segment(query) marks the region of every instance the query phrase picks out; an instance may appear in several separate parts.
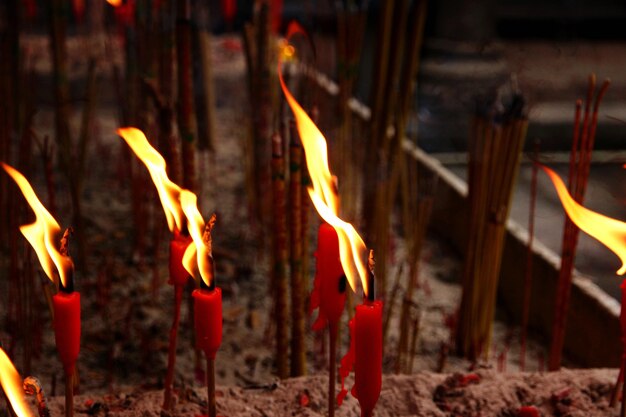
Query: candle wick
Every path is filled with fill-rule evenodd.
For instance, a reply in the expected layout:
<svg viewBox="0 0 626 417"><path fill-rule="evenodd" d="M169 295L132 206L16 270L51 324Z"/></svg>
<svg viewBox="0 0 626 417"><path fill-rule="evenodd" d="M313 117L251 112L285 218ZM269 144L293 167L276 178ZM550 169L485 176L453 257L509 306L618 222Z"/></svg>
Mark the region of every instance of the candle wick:
<svg viewBox="0 0 626 417"><path fill-rule="evenodd" d="M58 279L59 285L59 290L65 293L72 293L74 290L73 276L74 270L74 264L69 252L70 237L73 235L74 231L73 227L68 227L64 232L60 241L59 252L62 256L63 264L61 267L64 271L58 271L57 275L63 272L65 279L65 283L60 278Z"/></svg>
<svg viewBox="0 0 626 417"><path fill-rule="evenodd" d="M215 290L215 270L214 261L212 253L212 235L211 233L216 221L217 216L216 213L213 213L205 225L202 238L206 248L208 256L208 261L209 265L208 269L209 279L210 284L208 286L204 281L201 277L201 287L206 286L209 291Z"/></svg>
<svg viewBox="0 0 626 417"><path fill-rule="evenodd" d="M338 286L339 293L342 294L346 291L347 287L347 279L345 274L344 274L339 277Z"/></svg>
<svg viewBox="0 0 626 417"><path fill-rule="evenodd" d="M63 235L60 241L60 245L59 252L64 256L68 257L70 256L69 251L69 240L71 235L73 235L74 231L72 227L70 227L65 230Z"/></svg>
<svg viewBox="0 0 626 417"><path fill-rule="evenodd" d="M375 262L374 253L373 249L370 249L368 259L368 267L369 273L367 279L368 279L367 283L368 289L366 296L367 301L372 302L375 300Z"/></svg>

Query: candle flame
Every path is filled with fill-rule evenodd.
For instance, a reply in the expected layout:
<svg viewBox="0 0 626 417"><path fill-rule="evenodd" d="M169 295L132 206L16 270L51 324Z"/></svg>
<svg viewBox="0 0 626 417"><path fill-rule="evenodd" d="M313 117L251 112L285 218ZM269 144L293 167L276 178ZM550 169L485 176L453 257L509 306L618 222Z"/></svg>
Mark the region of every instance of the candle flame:
<svg viewBox="0 0 626 417"><path fill-rule="evenodd" d="M70 258L62 255L57 248L56 239L61 230L60 226L54 218L42 204L28 181L19 171L5 163L1 163L2 167L11 177L17 184L35 215L37 219L31 224L20 226L20 230L25 237L34 249L44 271L50 280L56 284L57 280L55 271L57 271L63 285L65 286L67 277L73 267Z"/></svg>
<svg viewBox="0 0 626 417"><path fill-rule="evenodd" d="M338 217L338 198L329 166L327 144L325 137L295 99L285 84L280 67L282 62L279 58L279 68L278 72L280 84L287 101L295 117L297 127L305 153L308 170L313 186L308 188L309 195L320 216L336 230L339 240L341 263L351 288L356 291L357 281L360 279L365 295L369 294L368 281L368 273L365 260L367 256L366 247L362 239L351 224Z"/></svg>
<svg viewBox="0 0 626 417"><path fill-rule="evenodd" d="M188 223L188 229L193 241L187 248L183 257L183 264L186 270L194 277L197 271L206 285L210 287L213 280L213 274L211 240L210 233L215 221L215 213L209 220L206 225L197 207L197 198L195 194L188 190L182 190L180 197L181 204Z"/></svg>
<svg viewBox="0 0 626 417"><path fill-rule="evenodd" d="M116 7L120 7L122 4L123 0L106 0L111 6Z"/></svg>
<svg viewBox="0 0 626 417"><path fill-rule="evenodd" d="M180 205L179 200L182 189L168 178L166 170L166 163L164 159L151 145L142 131L133 127L119 128L117 132L127 143L137 156L146 166L155 185L165 214L170 231L173 231L175 227L180 231L184 230L184 224L183 211Z"/></svg>
<svg viewBox="0 0 626 417"><path fill-rule="evenodd" d="M14 411L18 417L32 417L33 415L29 407L24 399L24 392L22 386L22 379L4 350L0 347L0 384Z"/></svg>
<svg viewBox="0 0 626 417"><path fill-rule="evenodd" d="M612 251L620 258L622 265L616 273L619 275L626 273L626 223L595 212L586 208L578 203L572 198L560 177L552 170L542 165L543 170L547 173L554 185L563 206L567 214L574 223L583 231L599 241Z"/></svg>

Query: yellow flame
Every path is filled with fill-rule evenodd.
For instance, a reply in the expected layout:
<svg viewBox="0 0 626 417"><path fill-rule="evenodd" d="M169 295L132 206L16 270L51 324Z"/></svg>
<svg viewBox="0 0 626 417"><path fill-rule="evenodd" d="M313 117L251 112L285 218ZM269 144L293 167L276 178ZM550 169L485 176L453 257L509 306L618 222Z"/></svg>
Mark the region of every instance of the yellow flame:
<svg viewBox="0 0 626 417"><path fill-rule="evenodd" d="M122 5L122 0L106 0L110 5L114 7L118 7Z"/></svg>
<svg viewBox="0 0 626 417"><path fill-rule="evenodd" d="M563 206L567 214L574 223L582 230L599 241L612 251L620 258L622 265L617 272L618 275L623 275L626 271L626 223L595 212L586 208L575 201L570 195L565 185L559 176L549 168L542 166L543 170L547 173L554 185Z"/></svg>
<svg viewBox="0 0 626 417"><path fill-rule="evenodd" d="M50 280L56 284L57 280L55 274L55 268L64 286L66 283L66 277L71 261L65 257L58 251L57 246L56 239L61 230L60 226L50 213L46 209L37 197L33 189L25 177L18 171L5 163L1 163L3 169L9 174L19 187L28 203L36 215L36 219L34 223L21 226L20 230L25 237L34 249L44 271Z"/></svg>
<svg viewBox="0 0 626 417"><path fill-rule="evenodd" d="M368 273L366 265L367 249L362 239L351 224L344 221L338 217L338 197L335 191L333 177L329 169L327 145L326 140L321 132L292 95L284 82L280 68L281 63L279 60L279 80L284 94L296 120L297 127L305 153L308 170L313 186L309 188L309 194L316 209L322 218L334 228L338 234L340 249L340 257L344 272L352 289L355 291L359 277L365 294L369 294L368 281Z"/></svg>
<svg viewBox="0 0 626 417"><path fill-rule="evenodd" d="M3 349L0 347L0 383L13 409L18 417L29 417L34 416L24 398L24 392L22 386L22 379Z"/></svg>
<svg viewBox="0 0 626 417"><path fill-rule="evenodd" d="M150 144L142 131L134 127L118 128L117 133L124 139L134 152L147 168L157 189L160 200L164 210L170 231L174 231L174 226L180 231L184 230L184 221L182 209L179 203L179 197L181 192L181 188L169 179L166 172L166 163L164 159Z"/></svg>
<svg viewBox="0 0 626 417"><path fill-rule="evenodd" d="M207 286L211 286L212 274L211 267L209 259L212 255L203 238L205 223L197 207L197 198L195 194L185 189L181 191L180 200L182 207L188 223L188 229L193 241L187 248L183 257L183 264L185 268L191 276L195 276L198 270L201 277Z"/></svg>

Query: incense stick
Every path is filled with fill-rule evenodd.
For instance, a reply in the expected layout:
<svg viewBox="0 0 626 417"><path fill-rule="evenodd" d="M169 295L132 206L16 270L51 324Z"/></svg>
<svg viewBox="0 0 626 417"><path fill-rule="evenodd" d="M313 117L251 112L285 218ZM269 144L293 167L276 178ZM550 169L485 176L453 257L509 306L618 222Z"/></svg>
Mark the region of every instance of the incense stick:
<svg viewBox="0 0 626 417"><path fill-rule="evenodd" d="M595 90L596 82L595 74L590 74L589 79L583 121L580 127L580 121L581 101L577 101L576 106L573 137L570 157L568 187L575 201L583 205L590 169L591 157L595 139L599 106L611 81L605 80L596 96L592 111L591 104ZM561 359L565 335L573 269L579 233L578 228L567 215L565 221L562 244L561 264L556 292L548 366L548 370L556 370L560 368Z"/></svg>
<svg viewBox="0 0 626 417"><path fill-rule="evenodd" d="M282 379L288 377L289 373L287 360L288 356L288 322L287 289L286 269L287 239L285 196L285 164L283 156L283 142L280 134L274 134L273 138L272 169L272 183L273 223L272 227L273 237L272 288L274 303L274 322L276 326L275 338L276 342L276 363L278 376Z"/></svg>
<svg viewBox="0 0 626 417"><path fill-rule="evenodd" d="M534 147L532 172L531 179L530 202L529 210L528 231L527 254L524 275L522 311L521 327L520 332L520 371L525 371L525 366L527 335L527 331L529 319L532 284L533 248L534 238L534 224L537 190L538 159L540 144L537 140Z"/></svg>
<svg viewBox="0 0 626 417"><path fill-rule="evenodd" d="M299 137L293 121L290 125L290 156L289 165L290 169L289 188L290 218L289 216L290 246L291 300L291 376L300 376L306 373L305 322L306 313L305 290L303 284L302 255L301 207L302 195L302 170L303 152Z"/></svg>

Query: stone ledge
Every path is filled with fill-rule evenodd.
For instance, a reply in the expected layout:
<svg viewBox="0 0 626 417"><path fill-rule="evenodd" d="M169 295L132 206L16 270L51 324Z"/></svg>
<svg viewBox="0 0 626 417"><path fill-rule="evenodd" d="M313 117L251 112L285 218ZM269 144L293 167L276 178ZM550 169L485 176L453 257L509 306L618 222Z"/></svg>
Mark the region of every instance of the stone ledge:
<svg viewBox="0 0 626 417"><path fill-rule="evenodd" d="M579 365L589 367L618 367L621 355L620 327L619 320L620 306L617 301L605 293L588 278L574 271L565 343L565 354ZM409 141L405 141L404 148L423 167L433 172L439 177L438 188L430 226L444 237L450 240L462 254L465 250L467 235L467 206L465 202L468 187L465 182L446 168L436 159L428 155ZM533 283L529 324L532 329L544 336L544 340L550 340L553 310L553 303L560 266L560 256L537 240L533 241ZM528 240L528 230L510 219L507 223L507 230L498 291L499 307L504 309L519 323L521 316L524 271L526 263L526 251Z"/></svg>

